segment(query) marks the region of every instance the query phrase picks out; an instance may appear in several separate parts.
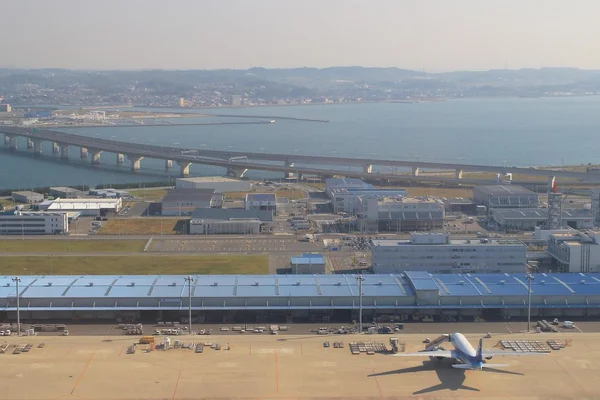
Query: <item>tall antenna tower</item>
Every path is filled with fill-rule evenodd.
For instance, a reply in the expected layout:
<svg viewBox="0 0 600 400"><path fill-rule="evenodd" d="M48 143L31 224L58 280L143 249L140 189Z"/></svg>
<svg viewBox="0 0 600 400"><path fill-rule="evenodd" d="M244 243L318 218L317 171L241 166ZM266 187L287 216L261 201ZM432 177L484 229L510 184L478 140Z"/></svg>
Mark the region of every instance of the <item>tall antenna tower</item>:
<svg viewBox="0 0 600 400"><path fill-rule="evenodd" d="M563 195L559 191L555 176L549 179L548 198L548 212L547 229L554 230L562 228L562 199Z"/></svg>

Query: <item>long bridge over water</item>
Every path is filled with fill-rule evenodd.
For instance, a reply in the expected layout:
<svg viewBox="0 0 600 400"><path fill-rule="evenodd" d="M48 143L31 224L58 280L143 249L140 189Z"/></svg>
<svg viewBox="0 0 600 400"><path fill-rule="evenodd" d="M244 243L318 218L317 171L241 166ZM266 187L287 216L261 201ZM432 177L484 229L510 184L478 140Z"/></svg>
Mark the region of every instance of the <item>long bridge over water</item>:
<svg viewBox="0 0 600 400"><path fill-rule="evenodd" d="M0 127L0 133L5 134L5 145L13 150L17 150L17 138L26 138L28 148L38 155L42 155L42 142L51 142L53 153L66 160L70 158L69 149L74 147L79 148L79 158L90 159L92 164L99 164L103 153L115 153L117 164L123 164L126 158L130 162L132 171L140 170L142 160L146 158L164 160L166 169L172 169L174 163L179 164L181 177L189 175L191 164L198 164L218 166L226 168L230 176L242 177L247 170L279 171L288 174L330 176L337 175L356 178L411 182L429 182L479 184L486 180L463 178L463 172L487 172L503 174L511 173L525 176L556 177L580 180L590 183L600 183L600 172L583 172L510 166L497 166L451 163L443 163L413 160L390 160L369 158L339 157L218 150L196 149L144 144L97 138L38 128ZM374 172L376 166L410 168L412 174L398 174ZM421 169L445 171L455 171L454 176L420 175Z"/></svg>

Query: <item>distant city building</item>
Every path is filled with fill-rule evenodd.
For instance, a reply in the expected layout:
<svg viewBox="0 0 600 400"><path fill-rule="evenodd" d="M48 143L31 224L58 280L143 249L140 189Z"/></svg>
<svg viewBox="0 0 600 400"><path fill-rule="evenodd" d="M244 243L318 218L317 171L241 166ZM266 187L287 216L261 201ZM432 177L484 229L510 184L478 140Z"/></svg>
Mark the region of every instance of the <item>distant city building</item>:
<svg viewBox="0 0 600 400"><path fill-rule="evenodd" d="M54 197L70 199L71 198L75 198L83 196L85 193L79 190L73 188L65 187L50 187L49 190L50 195L54 196Z"/></svg>
<svg viewBox="0 0 600 400"><path fill-rule="evenodd" d="M451 239L449 233L412 233L410 240L373 240L371 248L373 259L373 271L378 274L389 273L398 273L403 271L414 270L440 273L461 272L525 272L527 247L524 243L516 239Z"/></svg>
<svg viewBox="0 0 600 400"><path fill-rule="evenodd" d="M523 208L521 209L492 209L490 212L491 219L502 229L515 230L533 230L537 227L546 225L548 218L548 208ZM562 211L562 225L577 229L588 229L594 227L594 220L591 212L583 209L571 209Z"/></svg>
<svg viewBox="0 0 600 400"><path fill-rule="evenodd" d="M198 208L193 214L189 226L189 234L257 234L272 231L273 211L236 209L208 208Z"/></svg>
<svg viewBox="0 0 600 400"><path fill-rule="evenodd" d="M43 202L44 198L43 194L38 193L30 191L17 191L11 193L12 200L16 202L32 204L32 203L36 203Z"/></svg>
<svg viewBox="0 0 600 400"><path fill-rule="evenodd" d="M26 212L17 211L12 213L0 214L0 235L34 235L57 234L68 233L68 217L66 213Z"/></svg>
<svg viewBox="0 0 600 400"><path fill-rule="evenodd" d="M247 193L245 200L245 210L260 210L273 211L276 215L277 209L277 197L275 193Z"/></svg>
<svg viewBox="0 0 600 400"><path fill-rule="evenodd" d="M477 204L484 205L489 208L536 208L539 204L539 195L521 186L508 184L506 185L495 185L477 186L473 188L473 201Z"/></svg>
<svg viewBox="0 0 600 400"><path fill-rule="evenodd" d="M12 112L12 106L11 108L10 104L0 104L0 112L4 112L8 113Z"/></svg>
<svg viewBox="0 0 600 400"><path fill-rule="evenodd" d="M223 195L215 193L214 189L176 189L168 191L161 201L161 216L191 216L197 208L203 208L220 207L222 204Z"/></svg>
<svg viewBox="0 0 600 400"><path fill-rule="evenodd" d="M242 104L242 96L240 95L232 95L231 98L231 106L241 106Z"/></svg>
<svg viewBox="0 0 600 400"><path fill-rule="evenodd" d="M589 272L600 272L600 232L587 232L585 233L576 231L570 232L561 231L563 232L554 232L549 235L547 253L557 261L561 267L562 272L584 273Z"/></svg>
<svg viewBox="0 0 600 400"><path fill-rule="evenodd" d="M292 274L326 274L326 262L324 256L320 254L307 253L303 253L300 257L291 257L291 263Z"/></svg>
<svg viewBox="0 0 600 400"><path fill-rule="evenodd" d="M109 213L118 213L122 207L122 199L120 198L109 199L87 198L80 198L78 199L64 199L48 200L43 202L38 205L38 210L53 212L78 212L82 216L100 216Z"/></svg>
<svg viewBox="0 0 600 400"><path fill-rule="evenodd" d="M214 189L215 193L238 192L247 192L251 190L252 184L248 181L241 180L225 177L214 176L212 177L196 177L176 178L176 189Z"/></svg>

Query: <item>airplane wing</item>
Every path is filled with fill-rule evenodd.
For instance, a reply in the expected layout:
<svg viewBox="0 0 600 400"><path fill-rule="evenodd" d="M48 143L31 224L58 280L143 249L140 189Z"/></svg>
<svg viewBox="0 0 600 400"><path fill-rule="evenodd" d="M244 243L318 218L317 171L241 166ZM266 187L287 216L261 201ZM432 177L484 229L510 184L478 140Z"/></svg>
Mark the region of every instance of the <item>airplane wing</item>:
<svg viewBox="0 0 600 400"><path fill-rule="evenodd" d="M401 357L437 357L452 358L456 358L453 351L439 350L433 351L425 351L410 353L400 353L394 354L394 356Z"/></svg>
<svg viewBox="0 0 600 400"><path fill-rule="evenodd" d="M508 356L538 356L547 355L550 353L528 352L522 352L494 350L483 350L482 355L483 358L489 357Z"/></svg>

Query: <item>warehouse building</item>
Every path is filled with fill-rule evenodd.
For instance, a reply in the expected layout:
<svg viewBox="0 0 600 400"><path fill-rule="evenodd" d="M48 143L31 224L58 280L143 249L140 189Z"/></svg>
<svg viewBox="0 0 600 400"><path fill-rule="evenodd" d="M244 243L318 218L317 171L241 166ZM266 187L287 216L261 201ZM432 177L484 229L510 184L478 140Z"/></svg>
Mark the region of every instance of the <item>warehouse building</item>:
<svg viewBox="0 0 600 400"><path fill-rule="evenodd" d="M248 181L241 180L225 177L214 176L210 177L194 177L176 178L176 189L213 189L216 193L239 192L249 192L252 188L252 184Z"/></svg>
<svg viewBox="0 0 600 400"><path fill-rule="evenodd" d="M68 199L60 199L48 200L43 202L38 205L38 209L42 211L57 212L78 212L82 216L97 216L106 215L109 213L118 213L122 207L122 198L106 199L90 198Z"/></svg>
<svg viewBox="0 0 600 400"><path fill-rule="evenodd" d="M50 187L49 190L50 195L59 198L70 199L75 198L82 197L86 194L79 190L73 188L67 187Z"/></svg>
<svg viewBox="0 0 600 400"><path fill-rule="evenodd" d="M451 239L449 233L412 233L409 240L373 240L371 248L373 260L373 269L375 273L397 273L401 271L418 270L439 273L468 272L526 272L527 246L517 239Z"/></svg>
<svg viewBox="0 0 600 400"><path fill-rule="evenodd" d="M213 208L198 208L193 214L189 224L189 234L256 234L270 232L273 226L273 211L259 210L231 209Z"/></svg>
<svg viewBox="0 0 600 400"><path fill-rule="evenodd" d="M334 212L335 214L343 212L350 214L356 214L360 212L359 205L359 198L363 196L371 197L373 196L382 198L387 197L406 197L409 193L404 189L379 189L375 188L371 189L355 189L336 188L329 190L328 195L331 199Z"/></svg>
<svg viewBox="0 0 600 400"><path fill-rule="evenodd" d="M358 190L375 189L374 185L368 184L361 180L356 178L328 178L325 182L325 190L329 197L332 198L330 191L336 189L353 189Z"/></svg>
<svg viewBox="0 0 600 400"><path fill-rule="evenodd" d="M192 276L190 305L188 298L188 282L183 275L101 276L20 276L20 301L21 321L26 323L47 320L89 320L178 321L186 316L191 304L193 322L211 323L265 321L282 322L327 321L346 321L357 320L359 299L358 282L355 275L198 275ZM408 271L396 274L366 274L362 283L364 321L371 321L378 318L398 321L415 316L429 315L437 318L442 315L459 316L463 318L482 317L488 320L501 320L507 317L527 317L528 287L522 274L431 274L421 271ZM531 293L531 318L572 317L600 317L600 273L565 274L534 274ZM16 321L16 288L11 276L0 277L0 321Z"/></svg>
<svg viewBox="0 0 600 400"><path fill-rule="evenodd" d="M546 225L548 218L548 209L544 208L524 209L494 209L490 210L490 217L500 228L508 230L533 230L537 227ZM562 224L566 226L577 229L589 229L594 227L593 215L589 211L582 209L562 210Z"/></svg>
<svg viewBox="0 0 600 400"><path fill-rule="evenodd" d="M549 234L547 253L559 263L562 271L575 273L600 272L600 232L594 231L585 232L573 231L559 231Z"/></svg>
<svg viewBox="0 0 600 400"><path fill-rule="evenodd" d="M68 217L67 213L53 212L26 212L18 211L14 212L0 214L0 235L45 235L64 234L68 232Z"/></svg>
<svg viewBox="0 0 600 400"><path fill-rule="evenodd" d="M477 204L470 198L458 197L452 198L441 198L445 208L445 212L457 212L469 215L485 214L486 206Z"/></svg>
<svg viewBox="0 0 600 400"><path fill-rule="evenodd" d="M321 254L307 253L303 253L300 257L291 257L291 266L292 274L326 274L326 263L325 259Z"/></svg>
<svg viewBox="0 0 600 400"><path fill-rule="evenodd" d="M168 191L161 201L161 216L191 216L197 208L201 208L222 207L223 195L215 193L215 189L176 189Z"/></svg>
<svg viewBox="0 0 600 400"><path fill-rule="evenodd" d="M12 200L15 202L31 204L36 203L43 202L44 198L43 194L38 193L31 191L17 191L11 193Z"/></svg>
<svg viewBox="0 0 600 400"><path fill-rule="evenodd" d="M247 193L245 199L245 210L255 210L272 211L275 215L277 212L277 197L275 193Z"/></svg>
<svg viewBox="0 0 600 400"><path fill-rule="evenodd" d="M478 204L485 205L488 209L493 208L535 208L539 206L539 195L521 186L509 184L507 185L495 185L477 186L473 188L473 201Z"/></svg>

